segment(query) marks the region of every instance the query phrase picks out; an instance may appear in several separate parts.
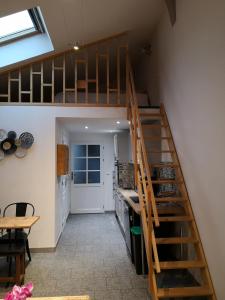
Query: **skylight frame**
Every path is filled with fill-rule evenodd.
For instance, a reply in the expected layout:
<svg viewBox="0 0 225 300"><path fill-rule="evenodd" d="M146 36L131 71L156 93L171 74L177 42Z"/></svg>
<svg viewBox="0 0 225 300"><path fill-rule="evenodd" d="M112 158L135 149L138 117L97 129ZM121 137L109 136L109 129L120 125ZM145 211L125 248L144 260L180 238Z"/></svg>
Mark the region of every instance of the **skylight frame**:
<svg viewBox="0 0 225 300"><path fill-rule="evenodd" d="M6 43L10 43L15 41L19 39L26 38L30 36L32 36L36 34L45 33L45 27L43 21L41 17L40 11L38 7L33 7L35 8L28 9L23 11L27 11L29 14L31 22L32 20L33 27L12 33L2 37L0 37L0 46L1 46Z"/></svg>

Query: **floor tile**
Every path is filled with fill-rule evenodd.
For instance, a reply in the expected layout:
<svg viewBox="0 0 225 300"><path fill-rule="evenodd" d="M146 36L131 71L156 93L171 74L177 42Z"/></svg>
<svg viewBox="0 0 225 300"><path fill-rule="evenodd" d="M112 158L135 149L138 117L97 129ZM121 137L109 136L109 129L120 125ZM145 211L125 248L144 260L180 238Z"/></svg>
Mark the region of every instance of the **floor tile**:
<svg viewBox="0 0 225 300"><path fill-rule="evenodd" d="M37 297L48 296L90 295L91 300L147 300L147 279L143 276L137 275L128 255L125 243L116 220L114 214L89 214L85 215L73 215L69 216L67 223L59 241L55 253L32 253L32 261L26 269L26 277L25 282L30 281L34 283L34 288L33 295ZM6 289L0 284L0 298L2 298L11 287ZM0 259L0 270L4 262Z"/></svg>

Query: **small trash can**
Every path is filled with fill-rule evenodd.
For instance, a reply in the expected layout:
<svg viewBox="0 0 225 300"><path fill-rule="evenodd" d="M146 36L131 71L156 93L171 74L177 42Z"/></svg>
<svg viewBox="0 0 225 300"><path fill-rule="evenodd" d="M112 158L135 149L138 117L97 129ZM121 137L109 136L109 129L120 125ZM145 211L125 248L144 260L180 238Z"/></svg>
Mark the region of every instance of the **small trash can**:
<svg viewBox="0 0 225 300"><path fill-rule="evenodd" d="M136 274L140 275L141 273L142 275L142 247L141 238L142 230L140 226L133 226L131 229L132 237L133 251L134 263L136 271Z"/></svg>

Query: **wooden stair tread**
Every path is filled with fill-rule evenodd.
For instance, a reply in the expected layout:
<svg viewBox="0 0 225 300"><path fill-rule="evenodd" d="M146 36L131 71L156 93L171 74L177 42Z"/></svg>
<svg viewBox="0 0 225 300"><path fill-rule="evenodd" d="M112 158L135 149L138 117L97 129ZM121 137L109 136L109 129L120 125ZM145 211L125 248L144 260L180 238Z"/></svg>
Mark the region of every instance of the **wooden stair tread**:
<svg viewBox="0 0 225 300"><path fill-rule="evenodd" d="M167 128L168 126L168 125L154 124L147 124L143 123L142 126L146 127L155 128Z"/></svg>
<svg viewBox="0 0 225 300"><path fill-rule="evenodd" d="M155 117L163 118L161 117L163 116L159 113L157 113L143 112L138 113L140 114L140 116Z"/></svg>
<svg viewBox="0 0 225 300"><path fill-rule="evenodd" d="M168 183L179 184L183 184L183 181L179 181L171 179L162 179L160 180L152 180L152 183L155 184L163 184Z"/></svg>
<svg viewBox="0 0 225 300"><path fill-rule="evenodd" d="M162 222L186 222L194 220L189 216L170 216L168 217L159 217L159 221Z"/></svg>
<svg viewBox="0 0 225 300"><path fill-rule="evenodd" d="M165 137L151 136L145 136L144 134L144 139L147 140L169 140L173 138L170 137Z"/></svg>
<svg viewBox="0 0 225 300"><path fill-rule="evenodd" d="M184 213L184 208L182 207L159 207L157 206L158 215L165 215L168 214L166 215L170 214L181 215Z"/></svg>
<svg viewBox="0 0 225 300"><path fill-rule="evenodd" d="M176 151L170 150L148 150L145 152L150 153L173 153Z"/></svg>
<svg viewBox="0 0 225 300"><path fill-rule="evenodd" d="M197 287L188 287L170 288L162 288L158 289L157 294L159 298L182 297L201 296L209 296L213 294L211 290L208 286L199 286Z"/></svg>
<svg viewBox="0 0 225 300"><path fill-rule="evenodd" d="M153 164L149 164L153 167L160 167L158 168L163 167L167 167L178 168L179 166L179 165L172 163L160 164L159 162L158 164L154 163Z"/></svg>
<svg viewBox="0 0 225 300"><path fill-rule="evenodd" d="M195 260L192 260L188 261L169 261L159 262L160 266L160 268L165 270L174 269L181 269L198 268L203 268L205 267L205 263L201 261Z"/></svg>
<svg viewBox="0 0 225 300"><path fill-rule="evenodd" d="M161 202L185 202L186 200L184 198L180 197L167 197L157 198L156 196L155 200L160 203Z"/></svg>
<svg viewBox="0 0 225 300"><path fill-rule="evenodd" d="M191 237L167 237L163 238L156 238L156 243L159 244L185 244L192 243L196 243L199 241L195 238Z"/></svg>

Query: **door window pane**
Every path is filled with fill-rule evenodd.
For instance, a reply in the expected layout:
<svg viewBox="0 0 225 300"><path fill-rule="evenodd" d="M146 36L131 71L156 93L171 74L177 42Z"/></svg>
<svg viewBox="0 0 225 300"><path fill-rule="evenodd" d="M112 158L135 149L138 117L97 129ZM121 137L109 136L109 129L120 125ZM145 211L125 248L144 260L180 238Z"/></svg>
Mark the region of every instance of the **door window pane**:
<svg viewBox="0 0 225 300"><path fill-rule="evenodd" d="M100 170L100 158L89 158L88 161L88 170Z"/></svg>
<svg viewBox="0 0 225 300"><path fill-rule="evenodd" d="M100 145L88 145L88 156L91 157L100 157Z"/></svg>
<svg viewBox="0 0 225 300"><path fill-rule="evenodd" d="M86 159L84 158L74 158L74 162L73 160L74 164L73 169L76 170L86 170Z"/></svg>
<svg viewBox="0 0 225 300"><path fill-rule="evenodd" d="M86 184L86 172L74 172L74 184Z"/></svg>
<svg viewBox="0 0 225 300"><path fill-rule="evenodd" d="M74 145L73 155L76 157L86 157L86 145Z"/></svg>
<svg viewBox="0 0 225 300"><path fill-rule="evenodd" d="M73 144L72 149L72 168L74 176L74 184L100 184L101 180L101 173L100 175L101 169L101 150L100 145L92 145L82 144L76 145L78 144Z"/></svg>
<svg viewBox="0 0 225 300"><path fill-rule="evenodd" d="M98 170L97 172L91 171L92 172L88 172L88 183L100 183L100 173Z"/></svg>

